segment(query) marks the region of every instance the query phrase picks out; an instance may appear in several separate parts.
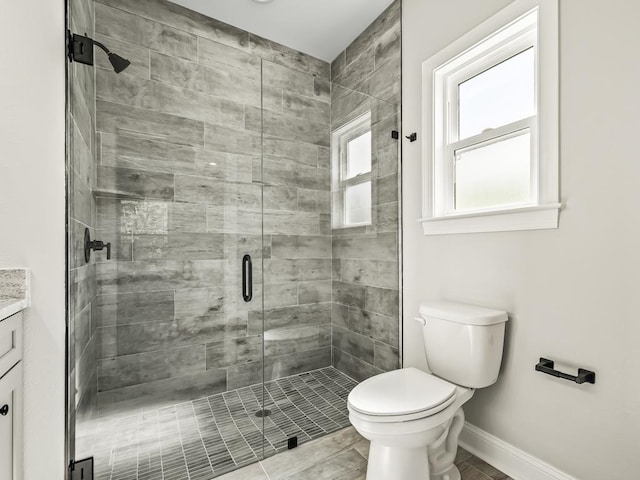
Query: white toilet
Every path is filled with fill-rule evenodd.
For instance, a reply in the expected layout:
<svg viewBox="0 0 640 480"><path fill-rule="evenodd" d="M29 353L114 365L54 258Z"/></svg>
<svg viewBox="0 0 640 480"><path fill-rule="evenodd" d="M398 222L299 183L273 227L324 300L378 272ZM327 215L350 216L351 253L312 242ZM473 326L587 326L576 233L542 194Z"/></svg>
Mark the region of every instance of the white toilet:
<svg viewBox="0 0 640 480"><path fill-rule="evenodd" d="M419 321L423 326L423 336L430 374L411 367L380 374L365 380L353 389L348 398L349 419L360 435L371 441L366 480L460 480L460 473L454 464L458 438L464 423L463 404L473 396L474 389L489 386L497 380L502 358L505 324L508 318L505 312L475 306L445 302L429 302L421 305Z"/></svg>

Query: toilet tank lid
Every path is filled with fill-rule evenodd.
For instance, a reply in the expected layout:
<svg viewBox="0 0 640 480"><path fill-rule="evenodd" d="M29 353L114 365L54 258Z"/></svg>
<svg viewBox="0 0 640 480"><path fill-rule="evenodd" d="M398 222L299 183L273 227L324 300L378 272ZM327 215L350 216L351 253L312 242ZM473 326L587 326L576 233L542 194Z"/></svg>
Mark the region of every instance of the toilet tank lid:
<svg viewBox="0 0 640 480"><path fill-rule="evenodd" d="M474 325L490 325L507 322L508 318L507 313L503 311L465 304L443 301L432 301L422 303L420 307L420 312L421 316L441 319L453 322Z"/></svg>

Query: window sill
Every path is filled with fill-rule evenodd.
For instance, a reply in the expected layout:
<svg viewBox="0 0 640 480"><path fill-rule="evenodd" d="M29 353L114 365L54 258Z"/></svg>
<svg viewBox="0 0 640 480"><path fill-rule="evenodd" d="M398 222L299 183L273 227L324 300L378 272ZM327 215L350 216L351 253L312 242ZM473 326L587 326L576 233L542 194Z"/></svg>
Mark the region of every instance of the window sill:
<svg viewBox="0 0 640 480"><path fill-rule="evenodd" d="M478 212L440 217L425 218L418 220L423 224L424 235L437 235L492 232L530 230L543 229L553 229L558 228L558 222L559 214L562 204L549 204L544 205L521 207L504 210Z"/></svg>

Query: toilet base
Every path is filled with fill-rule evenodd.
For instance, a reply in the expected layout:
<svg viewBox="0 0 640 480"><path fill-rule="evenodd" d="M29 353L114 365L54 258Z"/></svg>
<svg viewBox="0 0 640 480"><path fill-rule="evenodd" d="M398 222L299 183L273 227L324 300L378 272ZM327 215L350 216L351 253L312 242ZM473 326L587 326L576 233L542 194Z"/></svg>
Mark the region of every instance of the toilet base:
<svg viewBox="0 0 640 480"><path fill-rule="evenodd" d="M366 480L430 480L428 454L427 448L423 447L413 448L399 448L391 447L372 442L370 446Z"/></svg>
<svg viewBox="0 0 640 480"><path fill-rule="evenodd" d="M461 480L461 475L459 469L455 465L451 465L447 470L438 474L431 474L431 480Z"/></svg>

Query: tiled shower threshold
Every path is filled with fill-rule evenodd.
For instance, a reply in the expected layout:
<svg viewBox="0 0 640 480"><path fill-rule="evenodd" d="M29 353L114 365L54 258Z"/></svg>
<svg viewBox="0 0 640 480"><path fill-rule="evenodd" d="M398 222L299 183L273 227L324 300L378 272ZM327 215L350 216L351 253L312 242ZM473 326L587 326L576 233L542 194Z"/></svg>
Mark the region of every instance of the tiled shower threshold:
<svg viewBox="0 0 640 480"><path fill-rule="evenodd" d="M348 426L347 396L357 382L332 367L328 367L264 383L264 408L270 411L268 416L260 417L255 414L262 409L263 388L260 384L127 416L120 414L100 418L96 428L88 442L83 442L91 450L86 453L95 457L95 480L209 480L288 449L288 440L296 436L299 445Z"/></svg>

